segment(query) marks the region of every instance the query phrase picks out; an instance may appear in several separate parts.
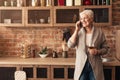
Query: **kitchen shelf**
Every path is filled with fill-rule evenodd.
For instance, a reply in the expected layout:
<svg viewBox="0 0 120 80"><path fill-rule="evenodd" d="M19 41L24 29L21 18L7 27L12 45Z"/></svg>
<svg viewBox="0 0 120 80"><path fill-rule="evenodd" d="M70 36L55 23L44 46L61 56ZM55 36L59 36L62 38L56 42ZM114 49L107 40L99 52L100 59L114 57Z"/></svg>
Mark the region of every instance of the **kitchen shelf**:
<svg viewBox="0 0 120 80"><path fill-rule="evenodd" d="M45 5L46 6L41 6L40 1L41 0L36 0L38 1L36 6L32 6L31 0L22 0L22 4L19 8L17 5L16 1L14 1L14 6L9 6L11 5L4 6L4 4L5 0L0 0L0 25L3 26L7 26L18 27L16 26L23 27L55 27L57 26L62 27L75 26L75 22L79 20L79 13L84 10L87 9L92 9L95 13L95 20L94 24L97 26L105 26L112 25L112 0L110 0L110 4L102 5L83 5L83 4L75 6L74 4L71 6L66 6L65 2L64 1L64 5L58 5L58 4L57 0L47 0L50 1L50 5L49 6ZM7 1L10 5L10 1L8 0ZM43 22L40 21L41 18ZM67 0L62 0L65 1ZM5 23L4 21L5 18ZM7 18L7 23L6 21Z"/></svg>
<svg viewBox="0 0 120 80"><path fill-rule="evenodd" d="M26 19L25 17L26 26L31 26L42 27L42 26L46 27L51 26L52 28L52 20L53 22L52 17L52 8L50 7L26 7L25 10L26 8L25 12L26 10Z"/></svg>
<svg viewBox="0 0 120 80"><path fill-rule="evenodd" d="M14 7L10 8L12 7L0 7L0 25L3 26L24 26L24 8L20 7L19 8L17 7L18 8Z"/></svg>
<svg viewBox="0 0 120 80"><path fill-rule="evenodd" d="M95 22L93 23L98 26L103 26L112 25L112 19L111 14L112 16L112 9L111 11L112 7L111 5L105 6L107 5L102 5L104 6L83 6L83 10L88 9L94 10L92 11L95 13L94 18Z"/></svg>
<svg viewBox="0 0 120 80"><path fill-rule="evenodd" d="M66 7L64 6L60 7L56 6L58 7L54 7L54 16L55 14L54 19L54 26L74 26L76 21L79 20L79 16L78 18L80 10L82 8L78 7L73 7L75 8L71 7Z"/></svg>

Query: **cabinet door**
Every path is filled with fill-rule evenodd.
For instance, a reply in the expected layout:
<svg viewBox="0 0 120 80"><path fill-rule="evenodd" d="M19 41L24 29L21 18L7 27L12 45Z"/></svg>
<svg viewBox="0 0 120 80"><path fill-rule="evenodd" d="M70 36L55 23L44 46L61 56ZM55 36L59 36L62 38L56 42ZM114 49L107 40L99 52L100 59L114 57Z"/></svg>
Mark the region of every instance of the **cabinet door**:
<svg viewBox="0 0 120 80"><path fill-rule="evenodd" d="M93 10L94 14L94 22L95 20L94 24L97 26L105 26L112 25L112 15L111 17L112 13L112 12L111 8L112 10L111 6L101 6L103 7L99 6L92 6L90 7L84 6L83 9L89 9Z"/></svg>
<svg viewBox="0 0 120 80"><path fill-rule="evenodd" d="M36 67L36 78L39 80L50 80L50 66L40 66Z"/></svg>
<svg viewBox="0 0 120 80"><path fill-rule="evenodd" d="M120 80L120 75L119 77L120 71L120 66L116 66L116 76L115 74L116 80Z"/></svg>
<svg viewBox="0 0 120 80"><path fill-rule="evenodd" d="M14 72L16 71L16 67L0 67L0 80L14 80Z"/></svg>
<svg viewBox="0 0 120 80"><path fill-rule="evenodd" d="M66 66L51 66L51 80L67 80L67 71Z"/></svg>
<svg viewBox="0 0 120 80"><path fill-rule="evenodd" d="M50 77L50 66L45 66L39 65L41 66L35 65L33 66L22 66L21 69L26 72L27 79L30 80L34 80L32 79L39 80L51 80Z"/></svg>
<svg viewBox="0 0 120 80"><path fill-rule="evenodd" d="M24 9L23 8L19 8L15 7L14 8L8 7L0 7L0 25L3 26L13 26L11 27L16 26L24 26L24 14L23 16L24 13Z"/></svg>
<svg viewBox="0 0 120 80"><path fill-rule="evenodd" d="M51 79L54 80L73 80L74 70L74 66L70 65L72 66L68 65L63 66L65 65L61 66L51 66Z"/></svg>
<svg viewBox="0 0 120 80"><path fill-rule="evenodd" d="M26 73L27 78L29 79L34 78L33 74L34 76L34 68L32 67L23 67L23 71L27 72Z"/></svg>
<svg viewBox="0 0 120 80"><path fill-rule="evenodd" d="M75 22L79 20L79 17L80 7L67 7L61 6L63 7L55 7L54 10L54 26L67 26L65 27L71 26L75 26Z"/></svg>
<svg viewBox="0 0 120 80"><path fill-rule="evenodd" d="M35 8L31 7L27 7L29 8L26 8L26 26L30 26L43 27L48 27L52 26L52 19L53 21L52 16L52 8L50 7L33 7Z"/></svg>
<svg viewBox="0 0 120 80"><path fill-rule="evenodd" d="M68 80L73 80L74 76L74 70L75 70L74 66L69 66L68 65L67 70L68 75L67 76Z"/></svg>

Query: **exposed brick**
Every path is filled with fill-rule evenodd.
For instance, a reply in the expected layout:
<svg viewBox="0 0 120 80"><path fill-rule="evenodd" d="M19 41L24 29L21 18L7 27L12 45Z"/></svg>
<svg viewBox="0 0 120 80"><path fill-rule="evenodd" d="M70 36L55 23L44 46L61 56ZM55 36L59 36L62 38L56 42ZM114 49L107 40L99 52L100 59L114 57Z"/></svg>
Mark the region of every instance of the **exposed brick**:
<svg viewBox="0 0 120 80"><path fill-rule="evenodd" d="M61 45L62 41L62 36L63 38L62 30L65 28L59 28L61 27L57 28L58 27L54 28L17 28L19 27L13 28L1 27L0 32L0 52L1 52L6 56L20 56L21 54L21 48L20 44L24 43L23 42L27 44L34 45L34 49L35 47L37 51L39 50L40 46L47 46L52 50L57 50L58 53L59 51L59 56L61 56L62 49ZM112 53L107 56L114 56L115 54L115 30L116 30L120 29L120 26L108 26L106 27L102 27L102 31L103 30L105 34L110 47L110 53ZM113 5L113 15L112 13L113 17L112 17L113 19L113 25L117 25L120 24L120 1L118 0L114 0ZM69 49L69 53L68 51L69 57L75 57L75 49ZM74 30L74 27L70 27L71 33L72 34ZM115 15L117 16L114 16Z"/></svg>

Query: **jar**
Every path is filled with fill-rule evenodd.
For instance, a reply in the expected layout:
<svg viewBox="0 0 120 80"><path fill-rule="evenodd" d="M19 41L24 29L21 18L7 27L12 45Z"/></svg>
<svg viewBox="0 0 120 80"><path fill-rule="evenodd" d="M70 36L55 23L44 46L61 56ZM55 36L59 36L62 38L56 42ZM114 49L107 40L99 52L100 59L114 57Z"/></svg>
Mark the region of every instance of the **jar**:
<svg viewBox="0 0 120 80"><path fill-rule="evenodd" d="M110 5L110 0L106 0L106 5Z"/></svg>

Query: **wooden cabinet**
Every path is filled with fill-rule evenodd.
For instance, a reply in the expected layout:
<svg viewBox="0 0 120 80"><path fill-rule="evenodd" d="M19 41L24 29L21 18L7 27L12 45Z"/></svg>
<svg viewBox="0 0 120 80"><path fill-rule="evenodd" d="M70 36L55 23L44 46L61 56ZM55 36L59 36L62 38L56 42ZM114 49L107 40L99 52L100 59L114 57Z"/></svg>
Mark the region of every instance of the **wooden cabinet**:
<svg viewBox="0 0 120 80"><path fill-rule="evenodd" d="M3 26L24 26L24 8L20 7L19 8L17 7L18 8L14 7L13 8L9 7L0 7L0 25Z"/></svg>
<svg viewBox="0 0 120 80"><path fill-rule="evenodd" d="M52 26L52 21L53 23L52 19L53 21L52 16L52 7L26 7L25 9L26 13L26 17L25 22L26 26L34 26L39 27L44 26L45 27Z"/></svg>
<svg viewBox="0 0 120 80"><path fill-rule="evenodd" d="M98 26L112 25L112 9L111 11L112 7L111 5L104 5L102 6L83 6L83 10L88 9L94 10L92 11L95 13L94 18L95 22L93 23Z"/></svg>
<svg viewBox="0 0 120 80"><path fill-rule="evenodd" d="M74 70L74 66L73 66L67 65L69 66L65 65L60 65L62 66L54 65L50 66L52 65L41 65L27 66L22 65L21 67L24 72L25 70L28 80L34 80L32 79L39 80L73 80Z"/></svg>
<svg viewBox="0 0 120 80"><path fill-rule="evenodd" d="M22 70L26 72L27 76L27 80L73 80L74 72L75 62L75 58L43 58L45 59L37 57L33 59L34 58L21 59L23 58L17 57L1 57L0 60L0 80L14 80L14 72L18 70ZM108 62L103 62L105 74L105 80L118 80L119 79L118 75L119 75L120 68L119 65L120 67L119 60L118 62L115 58L115 60ZM116 67L117 66L119 67ZM116 76L116 79L115 78Z"/></svg>
<svg viewBox="0 0 120 80"><path fill-rule="evenodd" d="M67 65L69 66L64 65L60 66L54 66L56 65L52 66L51 67L51 80L73 80L74 70L74 66L71 66Z"/></svg>
<svg viewBox="0 0 120 80"><path fill-rule="evenodd" d="M26 72L27 80L73 80L74 74L74 69L75 69L73 65L11 65L13 66L8 65L4 66L6 65L2 65L0 68L0 80L14 80L14 74L16 70L22 70ZM105 80L114 80L116 75L116 79L119 79L118 74L120 73L118 73L120 69L118 68L120 67L116 67L116 74L113 79L112 68L110 67L104 67L104 70ZM109 76L111 75L112 77Z"/></svg>
<svg viewBox="0 0 120 80"><path fill-rule="evenodd" d="M32 65L34 66L30 65L20 65L22 66L18 69L21 70L22 70L26 72L27 79L30 80L52 80L50 79L51 77L50 74L51 76L50 70L51 72L50 67L51 66L37 65Z"/></svg>
<svg viewBox="0 0 120 80"><path fill-rule="evenodd" d="M97 26L105 26L112 25L112 0L89 0L92 2L88 5L86 5L85 2L86 1L88 0L80 0L82 1L76 0L53 0L54 2L54 26L75 26L75 23L78 19L79 21L79 13L84 10L87 9L91 9L93 10L95 14L94 17L94 21L95 19L94 24ZM81 3L76 4L75 2L77 1ZM70 1L67 3L66 1ZM71 1L72 1L74 2L69 2Z"/></svg>
<svg viewBox="0 0 120 80"><path fill-rule="evenodd" d="M62 7L56 6L58 7L54 7L54 26L75 26L75 22L79 20L79 13L81 9L80 7L72 7L60 6Z"/></svg>
<svg viewBox="0 0 120 80"><path fill-rule="evenodd" d="M14 72L16 71L16 67L15 66L12 66L8 67L0 67L0 80L14 80Z"/></svg>
<svg viewBox="0 0 120 80"><path fill-rule="evenodd" d="M74 66L70 65L60 65L62 66L56 65L11 65L13 66L7 65L3 65L5 66L1 66L0 69L0 80L9 80L7 79L12 80L14 80L14 74L16 70L21 70L26 72L27 80L73 80L74 70Z"/></svg>
<svg viewBox="0 0 120 80"><path fill-rule="evenodd" d="M37 73L36 78L39 80L51 80L51 75L50 77L51 73L50 74L51 71L50 66L37 66L36 69L36 75Z"/></svg>
<svg viewBox="0 0 120 80"><path fill-rule="evenodd" d="M84 0L79 4L81 5L75 5L75 0L73 0L72 4L67 6L66 3L67 0L62 0L63 2L59 2L60 0L43 0L44 2L46 4L44 4L41 2L42 0L0 0L0 25L3 26L15 26L15 27L19 26L30 27L28 26L41 27L46 27L61 26L65 26L63 27L70 26L74 26L76 21L79 20L79 13L84 10L87 9L91 9L93 10L95 14L95 19L94 17L95 23L95 25L100 26L112 25L112 0L105 0L103 5L102 2L98 4L93 4L93 2L92 1L91 5L85 5L83 4ZM103 1L104 1L104 0L100 0ZM35 2L32 2L33 1Z"/></svg>

